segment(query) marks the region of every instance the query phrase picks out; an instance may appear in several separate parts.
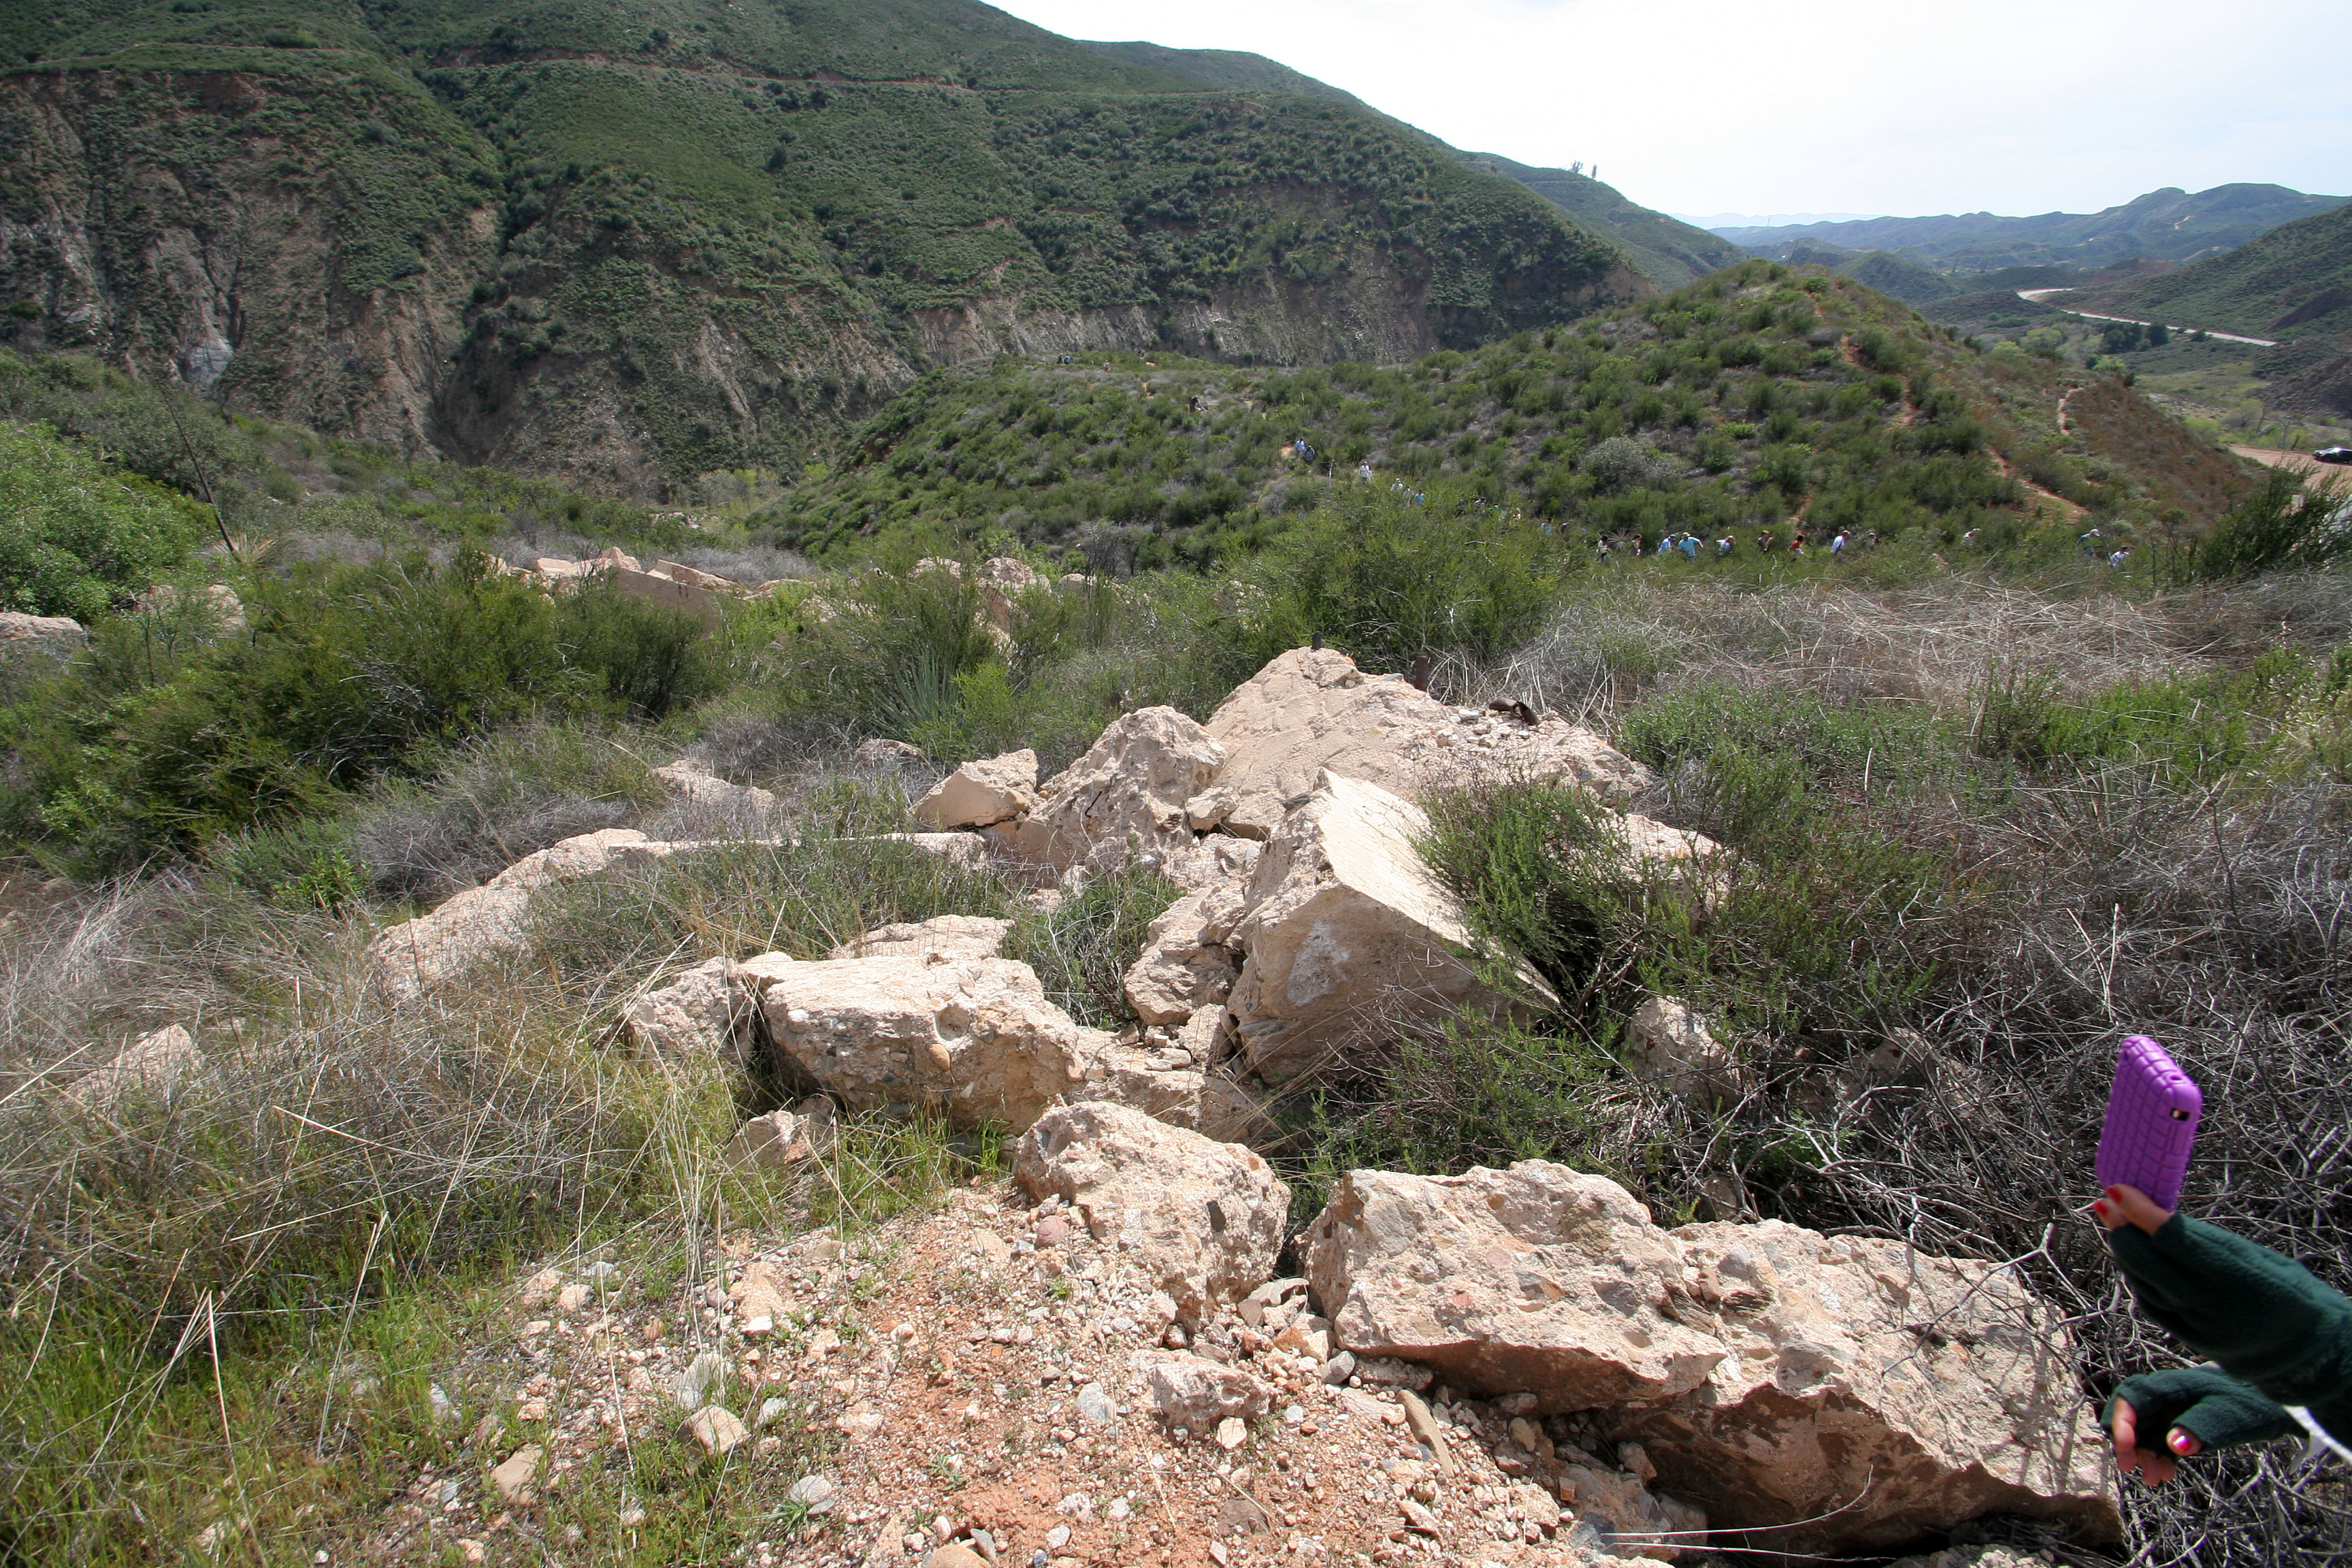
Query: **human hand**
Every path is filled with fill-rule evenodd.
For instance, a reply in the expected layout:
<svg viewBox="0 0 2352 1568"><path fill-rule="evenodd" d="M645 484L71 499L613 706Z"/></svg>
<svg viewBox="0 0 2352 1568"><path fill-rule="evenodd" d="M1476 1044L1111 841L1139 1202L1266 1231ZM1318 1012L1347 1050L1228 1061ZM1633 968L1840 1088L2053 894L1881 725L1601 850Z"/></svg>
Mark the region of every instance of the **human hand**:
<svg viewBox="0 0 2352 1568"><path fill-rule="evenodd" d="M2105 1189L2105 1195L2091 1205L2091 1212L2103 1226L2112 1230L2127 1222L2144 1233L2152 1236L2173 1216L2173 1211L2163 1209L2138 1188L2117 1184Z"/></svg>
<svg viewBox="0 0 2352 1568"><path fill-rule="evenodd" d="M2173 1479L2178 1469L2172 1455L2192 1457L2201 1450L2201 1442L2192 1434L2176 1426L2168 1435L2164 1446L2172 1451L2169 1455L2161 1448L2139 1448L2137 1445L2137 1413L2128 1402L2117 1396L2113 1405L2112 1432L2118 1468L2126 1474L2137 1473L2145 1485L2154 1488Z"/></svg>

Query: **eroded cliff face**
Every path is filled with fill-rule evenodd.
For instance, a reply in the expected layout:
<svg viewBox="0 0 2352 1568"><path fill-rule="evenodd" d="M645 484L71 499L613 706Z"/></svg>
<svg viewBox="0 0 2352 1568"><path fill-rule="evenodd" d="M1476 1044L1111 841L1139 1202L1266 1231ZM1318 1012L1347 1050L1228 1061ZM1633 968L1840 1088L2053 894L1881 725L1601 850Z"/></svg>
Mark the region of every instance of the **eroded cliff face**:
<svg viewBox="0 0 2352 1568"><path fill-rule="evenodd" d="M12 149L0 182L0 294L40 310L17 333L20 345L91 351L148 378L214 392L226 405L419 452L437 449L432 405L461 335L467 291L496 264L498 224L487 150L416 89L377 66L356 64L306 72L60 70L0 77L0 140Z"/></svg>
<svg viewBox="0 0 2352 1568"><path fill-rule="evenodd" d="M552 475L613 492L655 495L701 471L751 465L793 469L932 366L999 355L1165 349L1245 363L1393 361L1563 319L1647 291L1613 250L1562 225L1529 195L1397 140L1375 118L1250 100L1056 99L922 84L833 84L803 94L753 75L574 58L442 65L421 79L355 50L216 50L217 68L193 68L181 45L150 67L113 60L0 75L0 289L18 346L92 351L142 375L211 392L226 406L449 458Z"/></svg>

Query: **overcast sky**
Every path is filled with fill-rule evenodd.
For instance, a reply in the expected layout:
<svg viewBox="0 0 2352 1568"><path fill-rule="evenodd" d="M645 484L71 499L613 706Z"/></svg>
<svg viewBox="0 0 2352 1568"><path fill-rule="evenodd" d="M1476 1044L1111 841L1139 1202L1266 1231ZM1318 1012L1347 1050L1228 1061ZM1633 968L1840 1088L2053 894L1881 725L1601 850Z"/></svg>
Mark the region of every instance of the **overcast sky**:
<svg viewBox="0 0 2352 1568"><path fill-rule="evenodd" d="M1552 167L1580 160L1638 203L1682 214L1826 212L1917 215L1986 210L2007 214L2098 210L2158 187L2263 182L2344 195L2352 174L2352 12L2314 0L2245 0L2228 5L2156 0L1979 0L1931 6L1885 0L1803 0L1790 6L1685 0L1647 5L1557 0L1002 0L1003 9L1068 37L1256 51L1339 87L1458 146Z"/></svg>

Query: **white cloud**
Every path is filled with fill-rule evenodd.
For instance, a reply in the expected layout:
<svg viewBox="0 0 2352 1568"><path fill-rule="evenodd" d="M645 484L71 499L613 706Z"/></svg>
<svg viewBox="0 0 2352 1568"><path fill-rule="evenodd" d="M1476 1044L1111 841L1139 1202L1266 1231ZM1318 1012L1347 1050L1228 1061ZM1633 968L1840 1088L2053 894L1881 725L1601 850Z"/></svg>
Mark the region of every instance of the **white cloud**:
<svg viewBox="0 0 2352 1568"><path fill-rule="evenodd" d="M2352 94L2345 87L2341 14L2313 0L2250 0L2225 14L2179 0L1991 0L1949 6L1823 0L1783 7L1701 0L1637 5L1580 0L1197 0L1181 7L1128 0L1012 0L1003 9L1066 36L1255 51L1334 84L1457 145L1549 166L1581 160L1638 202L1678 212L1841 210L1894 213L2089 211L2168 184L2194 190L2241 180L2343 194L2352 164Z"/></svg>

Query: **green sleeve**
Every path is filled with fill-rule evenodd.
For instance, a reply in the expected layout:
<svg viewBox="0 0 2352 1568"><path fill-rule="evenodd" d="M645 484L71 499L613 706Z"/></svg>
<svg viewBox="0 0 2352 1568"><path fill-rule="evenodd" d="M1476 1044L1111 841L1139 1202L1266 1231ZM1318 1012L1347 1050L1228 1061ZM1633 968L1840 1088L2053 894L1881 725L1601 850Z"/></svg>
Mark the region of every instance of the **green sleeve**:
<svg viewBox="0 0 2352 1568"><path fill-rule="evenodd" d="M2352 1303L2295 1262L2210 1224L2177 1214L2151 1237L2127 1225L2106 1232L2109 1246L2140 1309L2192 1349L2280 1405L2307 1405L2332 1433L2352 1419Z"/></svg>
<svg viewBox="0 0 2352 1568"><path fill-rule="evenodd" d="M2139 1447L2162 1447L2166 1433L2176 1426L2193 1434L2207 1450L2270 1440L2300 1433L2300 1426L2282 1407L2255 1390L2214 1368L2200 1367L2146 1373L2126 1380L2116 1389L2115 1397L2130 1405L2136 1415ZM2115 1400L2110 1400L2101 1412L2102 1427L2112 1428Z"/></svg>

